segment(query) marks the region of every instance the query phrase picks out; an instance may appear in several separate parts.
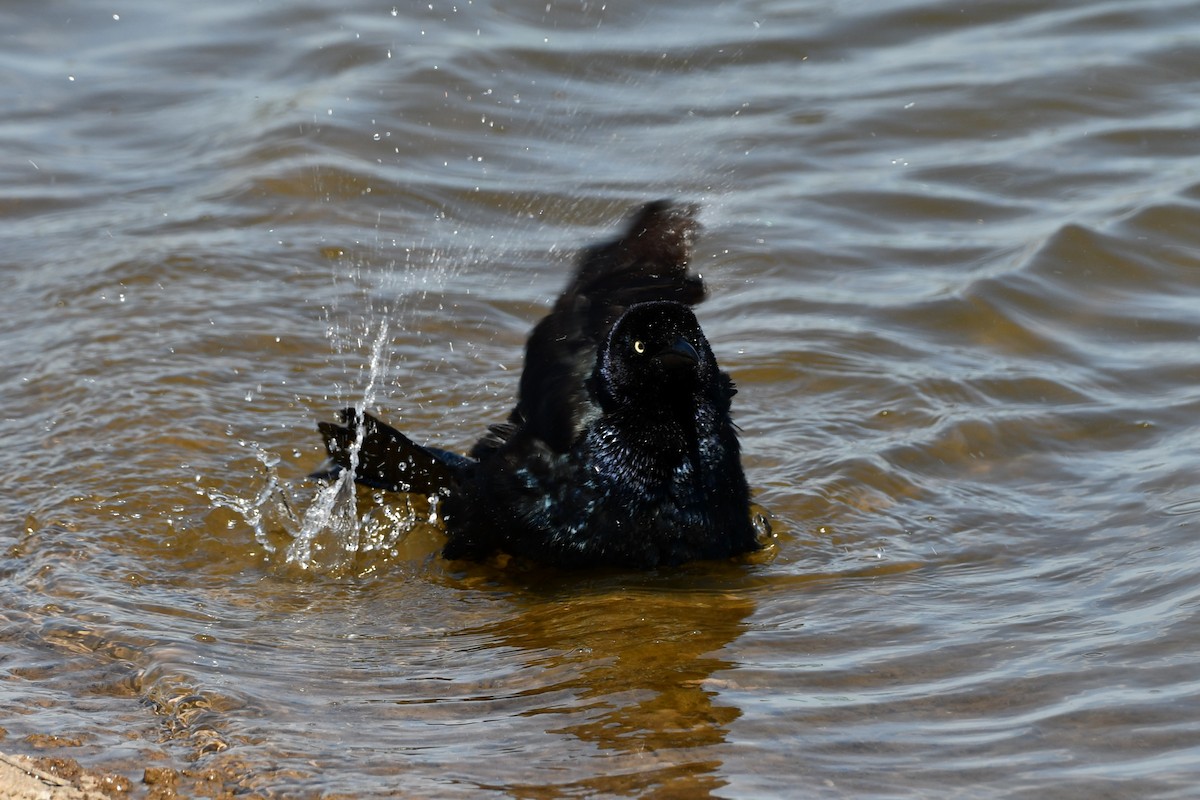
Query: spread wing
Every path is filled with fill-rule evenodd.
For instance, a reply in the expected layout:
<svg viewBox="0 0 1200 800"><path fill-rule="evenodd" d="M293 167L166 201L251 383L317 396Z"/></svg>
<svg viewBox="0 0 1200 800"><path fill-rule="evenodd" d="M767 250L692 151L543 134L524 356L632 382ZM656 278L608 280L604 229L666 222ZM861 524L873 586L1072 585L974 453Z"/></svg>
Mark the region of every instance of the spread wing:
<svg viewBox="0 0 1200 800"><path fill-rule="evenodd" d="M484 460L518 434L543 441L556 452L565 452L574 440L582 424L595 407L588 388L598 350L616 319L632 304L657 300L671 300L694 306L706 296L701 278L688 273L692 240L698 229L695 206L660 200L646 204L633 215L619 238L583 249L575 272L550 313L537 324L528 341L517 406L504 424L494 425L471 451L471 458L416 444L405 435L368 414L346 409L340 414L340 424L320 422L319 427L332 464L312 476L328 479L351 467L353 448L362 434L355 467L356 482L386 490L432 494L449 492L458 478L478 460Z"/></svg>
<svg viewBox="0 0 1200 800"><path fill-rule="evenodd" d="M705 292L701 278L688 273L692 241L699 228L695 207L664 200L648 203L632 216L624 232L619 238L584 249L575 273L550 313L534 329L527 344L518 404L510 419L560 453L568 449L593 406L587 386L595 365L596 353L615 321L631 304L659 300L672 300L691 306L703 301Z"/></svg>
<svg viewBox="0 0 1200 800"><path fill-rule="evenodd" d="M342 425L325 422L317 423L333 465L309 476L328 480L351 467L353 448L362 433L354 476L356 482L367 486L391 491L433 494L449 492L458 474L472 462L463 456L435 448L422 447L398 431L367 413L348 407L339 414Z"/></svg>

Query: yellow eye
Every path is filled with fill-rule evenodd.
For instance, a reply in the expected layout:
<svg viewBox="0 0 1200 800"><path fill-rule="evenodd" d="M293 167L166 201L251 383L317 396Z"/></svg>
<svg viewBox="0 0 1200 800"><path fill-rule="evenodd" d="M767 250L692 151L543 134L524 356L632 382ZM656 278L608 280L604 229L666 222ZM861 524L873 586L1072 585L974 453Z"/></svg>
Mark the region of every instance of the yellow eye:
<svg viewBox="0 0 1200 800"><path fill-rule="evenodd" d="M633 342L633 348L636 353L641 354L645 352L646 347L644 342L638 340Z"/></svg>

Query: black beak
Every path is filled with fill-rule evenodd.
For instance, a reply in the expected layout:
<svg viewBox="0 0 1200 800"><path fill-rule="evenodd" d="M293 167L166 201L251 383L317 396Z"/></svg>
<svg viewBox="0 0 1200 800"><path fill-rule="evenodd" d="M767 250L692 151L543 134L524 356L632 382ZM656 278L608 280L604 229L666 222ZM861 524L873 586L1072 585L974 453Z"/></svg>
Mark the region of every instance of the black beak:
<svg viewBox="0 0 1200 800"><path fill-rule="evenodd" d="M700 357L696 349L685 339L680 337L666 349L658 353L655 357L663 366L669 370L688 368L693 368L699 362Z"/></svg>

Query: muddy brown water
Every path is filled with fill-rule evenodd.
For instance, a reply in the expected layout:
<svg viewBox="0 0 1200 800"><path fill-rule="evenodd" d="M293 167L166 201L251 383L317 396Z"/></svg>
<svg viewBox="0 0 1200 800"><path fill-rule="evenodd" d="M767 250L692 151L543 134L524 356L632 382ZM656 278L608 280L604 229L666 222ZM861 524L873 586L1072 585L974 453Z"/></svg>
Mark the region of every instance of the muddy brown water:
<svg viewBox="0 0 1200 800"><path fill-rule="evenodd" d="M964 3L736 0L728 3L469 0L425 3L15 3L0 9L1 162L0 423L7 460L0 493L0 750L61 756L139 780L146 765L223 774L226 789L278 796L579 797L1193 797L1200 774L1200 72L1200 4L1176 0ZM747 472L776 534L760 557L649 573L551 574L444 563L426 503L359 493L357 526L328 513L305 475L321 461L314 423L363 401L406 430L441 447L464 448L512 403L526 333L561 285L574 248L610 233L631 206L665 195L704 205L696 262L712 292L698 313L722 365L735 377Z"/></svg>

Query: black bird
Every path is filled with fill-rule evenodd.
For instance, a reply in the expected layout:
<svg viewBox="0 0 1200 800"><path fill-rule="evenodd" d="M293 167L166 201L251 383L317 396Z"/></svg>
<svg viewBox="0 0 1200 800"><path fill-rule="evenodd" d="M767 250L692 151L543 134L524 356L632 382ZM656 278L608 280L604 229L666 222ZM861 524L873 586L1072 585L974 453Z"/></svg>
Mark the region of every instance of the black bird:
<svg viewBox="0 0 1200 800"><path fill-rule="evenodd" d="M691 242L698 228L694 208L658 200L639 209L620 238L584 249L576 272L550 313L537 324L528 340L517 405L504 423L492 426L467 457L418 444L366 413L348 408L340 414L342 425L318 423L334 467L314 476L330 478L353 464L357 483L386 490L443 495L442 511L448 538L442 554L449 559L484 560L500 551L556 567L614 566L644 568L732 556L758 548L730 405L736 390L729 376L721 370L690 307L705 298L701 279L688 273Z"/></svg>

